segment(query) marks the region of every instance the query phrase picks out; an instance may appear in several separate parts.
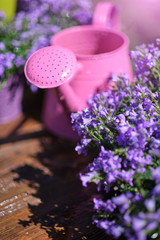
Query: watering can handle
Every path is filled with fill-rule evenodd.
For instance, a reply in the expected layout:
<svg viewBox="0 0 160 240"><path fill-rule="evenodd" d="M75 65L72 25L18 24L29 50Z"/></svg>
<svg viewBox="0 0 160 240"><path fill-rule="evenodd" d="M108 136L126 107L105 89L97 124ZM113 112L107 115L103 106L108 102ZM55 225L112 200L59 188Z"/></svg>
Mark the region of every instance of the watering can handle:
<svg viewBox="0 0 160 240"><path fill-rule="evenodd" d="M99 2L96 6L95 11L94 9L92 24L96 26L101 26L109 28L109 29L120 30L120 20L119 11L118 7L110 2Z"/></svg>

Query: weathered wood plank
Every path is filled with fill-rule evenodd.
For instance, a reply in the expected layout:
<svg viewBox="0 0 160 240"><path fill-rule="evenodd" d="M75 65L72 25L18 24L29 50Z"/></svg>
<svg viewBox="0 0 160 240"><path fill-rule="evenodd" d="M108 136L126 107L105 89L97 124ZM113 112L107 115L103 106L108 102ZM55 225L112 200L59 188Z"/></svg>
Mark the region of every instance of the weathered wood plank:
<svg viewBox="0 0 160 240"><path fill-rule="evenodd" d="M87 190L82 187L79 177L79 174L87 164L88 160L81 156L77 156L74 149L75 143L64 140L51 135L44 128L40 121L30 117L29 118L24 115L12 123L4 126L0 126L0 240L30 240L38 239L71 240L78 239L105 240L106 238L103 232L94 227L91 223L93 210L91 195L94 191L94 185Z"/></svg>

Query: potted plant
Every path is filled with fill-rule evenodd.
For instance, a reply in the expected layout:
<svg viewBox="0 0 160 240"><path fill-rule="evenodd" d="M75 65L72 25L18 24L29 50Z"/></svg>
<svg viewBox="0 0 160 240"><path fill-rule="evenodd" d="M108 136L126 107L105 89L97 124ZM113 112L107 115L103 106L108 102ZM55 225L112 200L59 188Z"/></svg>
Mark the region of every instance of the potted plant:
<svg viewBox="0 0 160 240"><path fill-rule="evenodd" d="M50 1L34 0L30 2L26 0L18 0L18 12L12 22L5 18L2 12L0 18L0 58L1 63L0 68L0 85L1 89L0 91L1 105L2 109L0 109L0 123L5 123L19 116L22 110L20 98L21 100L23 93L15 93L15 90L22 89L22 80L21 73L24 67L24 64L29 56L34 52L42 47L50 45L50 40L53 35L60 30L69 26L88 23L91 19L91 4L90 0L84 1L66 1L62 0L57 2L56 0ZM17 97L19 102L16 110L13 108L13 98L15 101ZM5 98L9 109L9 111L4 103ZM31 90L35 92L35 87L31 85ZM8 96L11 92L12 97Z"/></svg>
<svg viewBox="0 0 160 240"><path fill-rule="evenodd" d="M87 184L94 183L97 185L97 196L93 198L93 204L95 211L93 218L93 222L99 228L103 229L108 236L114 239L142 240L153 239L160 239L160 57L159 40L157 40L157 45L152 44L140 46L130 53L132 59L135 72L135 81L130 84L127 75L121 76L112 75L111 79L114 87L108 91L94 95L88 102L89 107L77 113L72 113L72 120L73 126L81 136L81 142L77 144L76 151L80 154L89 154L94 152L94 158L87 167L86 172L80 175L83 186L87 187Z"/></svg>
<svg viewBox="0 0 160 240"><path fill-rule="evenodd" d="M20 115L22 110L21 103L22 98L23 94L23 82L21 78L28 48L28 43L23 42L19 38L19 33L16 28L15 22L11 20L11 21L6 18L4 12L0 12L0 103L1 101L0 108L0 123L6 123L11 121L16 118Z"/></svg>

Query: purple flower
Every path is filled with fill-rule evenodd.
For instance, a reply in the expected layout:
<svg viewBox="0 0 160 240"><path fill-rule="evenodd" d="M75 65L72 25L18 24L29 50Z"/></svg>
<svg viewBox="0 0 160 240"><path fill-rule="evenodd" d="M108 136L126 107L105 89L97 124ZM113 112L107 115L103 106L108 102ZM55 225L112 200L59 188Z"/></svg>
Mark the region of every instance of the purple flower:
<svg viewBox="0 0 160 240"><path fill-rule="evenodd" d="M5 12L4 11L0 11L0 21L4 20L5 18Z"/></svg>
<svg viewBox="0 0 160 240"><path fill-rule="evenodd" d="M133 170L127 171L123 169L119 174L120 179L121 178L132 186L133 186L133 177L135 173L135 170Z"/></svg>
<svg viewBox="0 0 160 240"><path fill-rule="evenodd" d="M158 195L160 200L160 184L157 184L154 188L152 192L154 195Z"/></svg>
<svg viewBox="0 0 160 240"><path fill-rule="evenodd" d="M132 219L132 223L133 229L137 232L141 231L144 227L146 224L146 220L142 219L138 217L133 217Z"/></svg>
<svg viewBox="0 0 160 240"><path fill-rule="evenodd" d="M117 239L118 238L123 234L124 230L121 226L117 225L114 226L113 225L111 230L113 230L111 232L113 236Z"/></svg>
<svg viewBox="0 0 160 240"><path fill-rule="evenodd" d="M106 211L109 212L113 212L116 208L116 204L112 201L109 199L105 202L105 205L104 206Z"/></svg>
<svg viewBox="0 0 160 240"><path fill-rule="evenodd" d="M19 47L20 45L20 41L18 41L14 39L13 41L12 39L12 45L15 47Z"/></svg>
<svg viewBox="0 0 160 240"><path fill-rule="evenodd" d="M146 199L145 202L144 202L146 207L148 211L155 211L155 203L156 205L155 200L154 198L150 199Z"/></svg>
<svg viewBox="0 0 160 240"><path fill-rule="evenodd" d="M82 182L82 185L85 187L87 187L87 183L88 183L95 177L95 173L94 172L90 172L84 175L80 174L80 178Z"/></svg>
<svg viewBox="0 0 160 240"><path fill-rule="evenodd" d="M121 213L124 213L129 207L129 200L126 196L125 194L122 194L118 196L113 198L113 202L118 206L119 206L119 209Z"/></svg>
<svg viewBox="0 0 160 240"><path fill-rule="evenodd" d="M155 220L154 222L150 222L146 227L146 230L151 231L151 230L155 230L157 227L158 224Z"/></svg>
<svg viewBox="0 0 160 240"><path fill-rule="evenodd" d="M74 11L74 14L73 12L72 17L76 20L81 24L86 24L86 25L91 23L91 14L88 10L88 13L83 10L77 9L79 10Z"/></svg>
<svg viewBox="0 0 160 240"><path fill-rule="evenodd" d="M93 197L94 209L99 210L102 208L103 203L102 199L98 199L94 198Z"/></svg>
<svg viewBox="0 0 160 240"><path fill-rule="evenodd" d="M5 44L2 42L0 42L0 50L4 50L5 48Z"/></svg>
<svg viewBox="0 0 160 240"><path fill-rule="evenodd" d="M24 65L25 61L21 56L18 56L15 60L14 62L17 68Z"/></svg>
<svg viewBox="0 0 160 240"><path fill-rule="evenodd" d="M156 183L159 184L160 182L160 167L158 167L154 169L153 167L151 170L152 176Z"/></svg>
<svg viewBox="0 0 160 240"><path fill-rule="evenodd" d="M85 156L86 155L88 151L87 150L86 146L90 143L91 140L86 138L82 138L84 139L81 139L81 144L77 144L76 148L74 149L79 153L77 154L82 154L82 152Z"/></svg>
<svg viewBox="0 0 160 240"><path fill-rule="evenodd" d="M13 61L15 57L15 56L16 55L11 52L7 52L4 56L5 60L4 65L6 69L11 69L13 65Z"/></svg>

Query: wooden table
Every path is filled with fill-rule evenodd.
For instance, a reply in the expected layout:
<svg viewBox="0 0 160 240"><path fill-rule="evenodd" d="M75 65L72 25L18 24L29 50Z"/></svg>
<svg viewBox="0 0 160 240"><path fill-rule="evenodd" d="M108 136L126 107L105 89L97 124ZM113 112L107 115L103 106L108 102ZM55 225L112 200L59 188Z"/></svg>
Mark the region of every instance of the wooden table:
<svg viewBox="0 0 160 240"><path fill-rule="evenodd" d="M30 98L30 101L24 97L24 111L23 115L11 123L0 126L0 239L4 240L44 239L66 240L75 239L80 239L103 240L107 238L104 233L91 224L93 211L92 198L96 193L94 185L84 189L79 178L79 173L84 170L88 163L88 159L83 156L78 156L74 149L76 143L53 136L45 129L41 121L40 116L43 94L38 95L36 94Z"/></svg>

